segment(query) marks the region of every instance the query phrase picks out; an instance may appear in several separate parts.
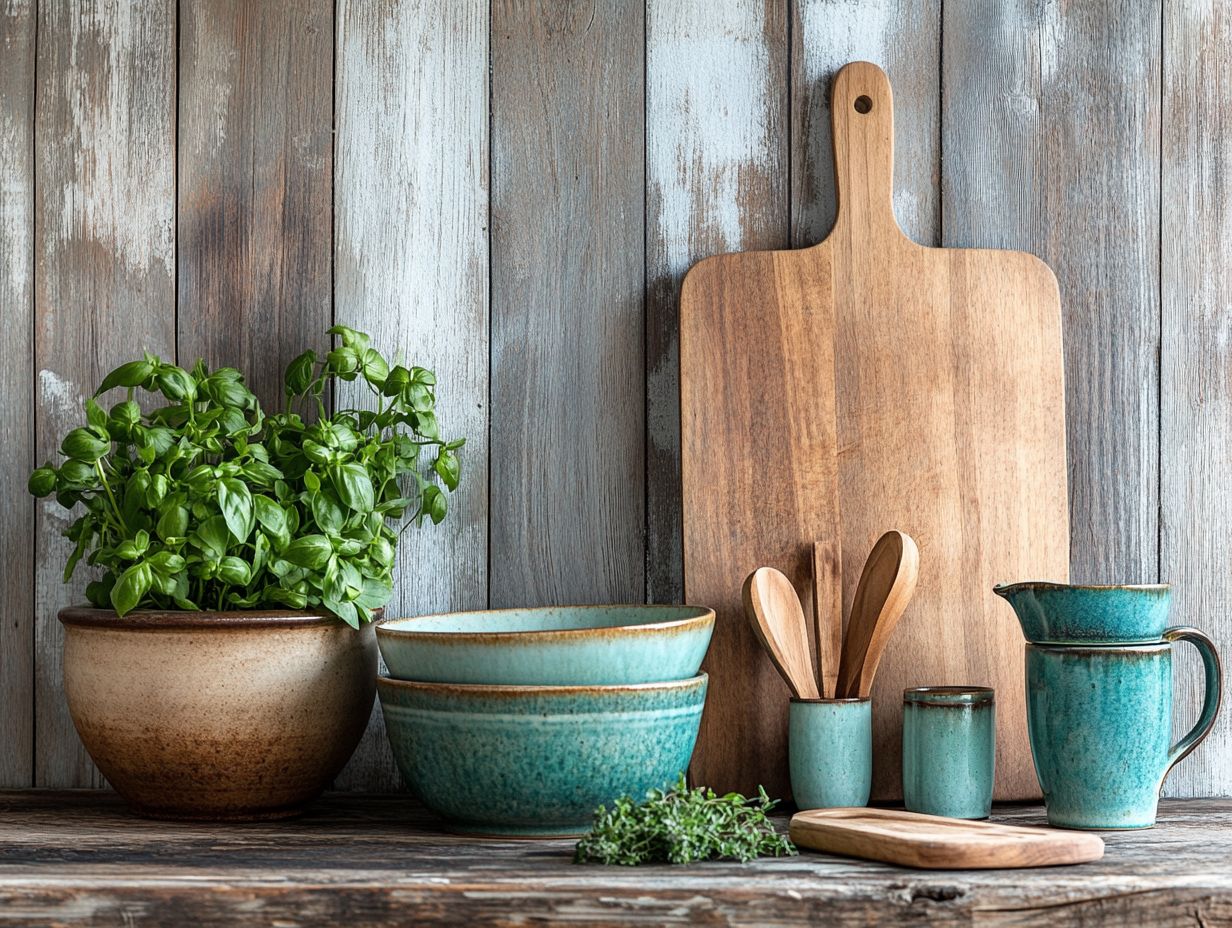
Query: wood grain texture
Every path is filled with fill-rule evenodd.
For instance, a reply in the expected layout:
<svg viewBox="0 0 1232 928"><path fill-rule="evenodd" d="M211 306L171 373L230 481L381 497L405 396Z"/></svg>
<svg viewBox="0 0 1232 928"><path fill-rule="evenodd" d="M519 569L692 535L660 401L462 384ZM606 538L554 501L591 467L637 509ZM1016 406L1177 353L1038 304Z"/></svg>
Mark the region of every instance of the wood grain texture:
<svg viewBox="0 0 1232 928"><path fill-rule="evenodd" d="M1232 61L1226 52L1232 37L1232 12L1219 5L1183 2L1170 4L1165 10L1162 191L1162 305L1160 579L1173 583L1173 624L1196 625L1209 633L1219 647L1227 668L1232 644L1232 621L1227 608L1232 595L1225 540L1232 525L1232 504L1227 491L1228 460L1232 459L1232 343L1230 337L1232 290L1232 229L1226 220L1232 207L1232 155L1227 130L1232 113ZM1225 708L1207 740L1171 774L1165 786L1168 795L1232 794L1232 718L1227 708L1229 684L1225 682ZM1187 649L1175 649L1183 658L1173 664L1178 700L1173 719L1179 736L1195 716L1203 694L1201 665Z"/></svg>
<svg viewBox="0 0 1232 928"><path fill-rule="evenodd" d="M5 322L0 331L0 432L6 438L0 448L0 495L6 500L5 529L0 535L0 695L0 787L33 786L34 716L34 551L29 533L35 530L35 505L25 488L27 475L34 462L34 385L31 380L33 352L34 156L33 150L36 28L34 0L3 0L0 4L0 304Z"/></svg>
<svg viewBox="0 0 1232 928"><path fill-rule="evenodd" d="M180 73L178 161L178 357L186 366L203 356L211 366L229 365L239 368L264 405L282 406L282 375L287 363L308 347L327 348L326 330L331 324L331 245L333 5L327 0L249 4L220 0L185 3L179 36Z"/></svg>
<svg viewBox="0 0 1232 928"><path fill-rule="evenodd" d="M709 3L704 0L649 0L646 7L646 462L647 477L646 582L649 602L679 602L684 595L681 533L680 438L678 310L681 278L694 262L717 253L783 247L787 240L787 85L787 1Z"/></svg>
<svg viewBox="0 0 1232 928"><path fill-rule="evenodd" d="M176 10L171 0L93 0L77 3L47 2L38 4L37 101L36 105L35 366L37 373L36 445L38 460L54 459L62 434L84 422L83 402L108 370L147 349L168 359L175 354L174 278ZM96 786L97 775L79 743L64 702L61 684L61 629L55 615L60 607L82 600L88 570L82 568L70 586L60 579L70 548L60 534L73 517L48 500L38 505L35 542L36 784L47 786Z"/></svg>
<svg viewBox="0 0 1232 928"><path fill-rule="evenodd" d="M685 593L687 600L716 610L715 630L702 668L710 674L710 687L690 771L693 780L722 792L734 790L753 796L760 784L773 796L788 796L787 733L788 693L744 615L740 579L762 565L781 569L797 592L808 596L812 586L812 538L838 536L834 332L831 267L827 261L798 260L799 253L766 251L715 256L695 264L683 282L680 310L681 391Z"/></svg>
<svg viewBox="0 0 1232 928"><path fill-rule="evenodd" d="M1071 523L1071 571L1076 582L1151 582L1158 577L1159 261L1160 3L1021 1L991 4L964 0L945 4L943 225L945 245L1022 249L1045 259L1058 276L1063 314ZM1180 58L1172 66L1189 72L1193 58Z"/></svg>
<svg viewBox="0 0 1232 928"><path fill-rule="evenodd" d="M795 0L792 6L791 157L791 240L794 248L819 243L832 229L837 210L829 93L835 73L851 60L868 60L882 67L893 81L897 108L895 132L899 156L896 160L893 199L895 215L904 233L921 245L941 245L941 199L940 194L941 0Z"/></svg>
<svg viewBox="0 0 1232 928"><path fill-rule="evenodd" d="M488 5L486 0L400 0L379 4L342 0L337 9L337 133L335 193L335 296L337 321L369 332L382 351L435 370L438 381L438 415L447 436L466 436L461 482L444 523L405 531L399 545L391 617L487 607L488 379ZM378 708L364 740L338 784L343 787L390 789L399 784ZM341 398L349 405L367 399L350 390Z"/></svg>
<svg viewBox="0 0 1232 928"><path fill-rule="evenodd" d="M915 598L886 649L874 689L874 797L899 795L900 693L909 686L944 683L993 685L998 691L998 797L1031 797L1037 789L1026 739L1022 663L1004 659L1022 646L1017 622L990 591L999 575L1064 575L1068 565L1060 315L1055 278L1041 261L1024 253L923 248L901 234L893 215L893 102L888 80L877 66L858 62L839 72L834 91L835 164L840 198L835 230L822 244L794 252L747 253L702 261L687 276L681 301L686 594L716 606L742 559L772 565L793 549L775 547L793 542L803 561L812 539L828 535L817 520L836 516L816 482L837 457L846 602L850 601L871 544L889 527L909 533L920 548L920 578ZM707 665L737 676L713 679L708 714L733 685L747 705L730 704L762 741L748 745L736 736L714 773L745 790L783 773L781 731L747 659L727 650L718 624ZM832 363L838 446L819 441L823 425L816 397ZM775 398L750 416L749 370L757 370L757 393ZM801 331L775 345L786 318L796 318ZM703 718L702 757L714 745ZM832 317L834 336L816 334ZM756 485L741 483L755 467Z"/></svg>
<svg viewBox="0 0 1232 928"><path fill-rule="evenodd" d="M1048 828L1015 826L985 821L968 821L903 811L876 808L818 809L797 813L790 821L790 838L798 847L923 869L1011 869L1082 864L1102 858L1105 843L1095 834Z"/></svg>
<svg viewBox="0 0 1232 928"><path fill-rule="evenodd" d="M924 248L906 238L895 224L892 207L894 110L890 85L878 67L849 65L835 78L833 106L839 209L834 232L815 251L833 262L840 496L842 507L845 602L857 579L854 568L888 527L910 534L920 549L920 577L914 598L884 653L874 687L874 799L900 796L901 715L898 704L903 689L924 684L991 685L998 691L995 798L1033 798L1039 790L1027 744L1021 634L1015 618L991 591L1000 576L1065 576L1069 561L1060 311L1056 279L1043 262L1024 252ZM872 108L866 115L856 108L863 96Z"/></svg>
<svg viewBox="0 0 1232 928"><path fill-rule="evenodd" d="M496 0L492 6L492 344L490 605L495 606L644 600L644 502L643 304L644 10L635 0L585 5L559 0Z"/></svg>
<svg viewBox="0 0 1232 928"><path fill-rule="evenodd" d="M844 630L843 625L841 537L833 537L825 540L815 540L813 544L813 605L816 642L815 651L820 690L823 698L836 698Z"/></svg>
<svg viewBox="0 0 1232 928"><path fill-rule="evenodd" d="M1164 802L1155 829L1108 833L1105 858L1079 867L1029 871L923 872L817 853L745 863L720 862L688 867L613 867L573 865L573 841L496 841L442 834L425 811L407 800L336 796L322 800L302 819L225 828L161 823L130 817L112 797L10 793L0 796L0 925L190 924L205 927L282 923L301 925L508 925L513 922L613 925L789 926L793 925L1034 926L1148 925L1161 926L1225 925L1232 921L1232 879L1227 866L1232 803L1217 800ZM1017 825L1043 825L1043 809L1035 807L995 807L994 821Z"/></svg>

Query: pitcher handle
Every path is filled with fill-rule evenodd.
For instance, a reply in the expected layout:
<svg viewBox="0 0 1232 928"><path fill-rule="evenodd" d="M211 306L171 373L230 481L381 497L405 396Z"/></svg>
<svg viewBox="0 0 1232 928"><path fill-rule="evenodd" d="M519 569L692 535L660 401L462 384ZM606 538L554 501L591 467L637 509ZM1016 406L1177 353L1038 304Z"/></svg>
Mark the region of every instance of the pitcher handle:
<svg viewBox="0 0 1232 928"><path fill-rule="evenodd" d="M1193 728L1170 749L1168 757L1168 771L1195 749L1212 729L1221 703L1222 693L1222 674L1219 656L1211 639L1200 630L1190 627L1172 627L1164 631L1163 639L1168 642L1187 641L1194 645L1202 658L1204 669L1204 698L1202 710Z"/></svg>

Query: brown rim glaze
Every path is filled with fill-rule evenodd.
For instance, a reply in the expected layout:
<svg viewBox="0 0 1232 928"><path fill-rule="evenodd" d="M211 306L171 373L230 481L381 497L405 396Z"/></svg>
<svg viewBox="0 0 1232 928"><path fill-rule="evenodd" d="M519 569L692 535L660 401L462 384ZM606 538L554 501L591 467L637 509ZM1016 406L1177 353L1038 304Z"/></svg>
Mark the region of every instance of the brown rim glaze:
<svg viewBox="0 0 1232 928"><path fill-rule="evenodd" d="M401 637L438 642L496 643L514 640L540 643L560 639L567 640L583 636L596 637L635 634L641 631L657 631L687 628L691 625L712 624L715 620L715 612L707 607L680 605L624 604L592 605L528 607L488 610L467 610L418 616L383 618L376 623L379 637ZM530 612L540 608L554 610L592 610L598 612L620 610L693 609L698 614L665 621L622 625L604 625L566 629L542 629L519 631L463 631L453 632L389 627L394 622L418 622L458 615L494 615Z"/></svg>
<svg viewBox="0 0 1232 928"><path fill-rule="evenodd" d="M871 702L871 696L869 697L856 697L808 698L790 697L789 702L794 704L811 705L824 705L858 703L867 703Z"/></svg>
<svg viewBox="0 0 1232 928"><path fill-rule="evenodd" d="M695 676L681 680L631 684L589 685L525 685L503 684L466 684L400 680L385 676L377 676L378 689L383 686L398 689L416 690L465 696L472 695L517 696L536 694L561 695L639 691L672 690L686 690L696 688L707 683L709 674L702 672Z"/></svg>
<svg viewBox="0 0 1232 928"><path fill-rule="evenodd" d="M180 611L160 610L136 610L122 617L111 610L79 605L61 609L58 615L59 621L66 626L135 630L218 629L272 627L304 627L337 624L346 625L338 617L322 612L295 610ZM384 609L377 609L374 621L379 621Z"/></svg>
<svg viewBox="0 0 1232 928"><path fill-rule="evenodd" d="M1069 584L1056 581L1020 581L1011 583L995 584L993 588L994 593L1003 594L1023 589L1044 590L1081 590L1096 591L1119 590L1150 592L1167 592L1171 589L1171 584Z"/></svg>
<svg viewBox="0 0 1232 928"><path fill-rule="evenodd" d="M908 688L903 691L903 706L970 707L993 704L995 700L995 689L984 686L941 685Z"/></svg>

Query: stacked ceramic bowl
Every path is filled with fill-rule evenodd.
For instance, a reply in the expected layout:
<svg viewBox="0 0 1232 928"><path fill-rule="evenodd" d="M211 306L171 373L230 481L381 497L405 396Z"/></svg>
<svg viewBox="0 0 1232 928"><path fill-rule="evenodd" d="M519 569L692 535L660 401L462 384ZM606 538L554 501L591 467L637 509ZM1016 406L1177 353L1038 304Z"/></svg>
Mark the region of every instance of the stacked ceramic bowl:
<svg viewBox="0 0 1232 928"><path fill-rule="evenodd" d="M698 672L713 630L714 614L710 609L684 606L592 606L497 610L386 620L377 627L377 640L390 676L378 678L378 692L394 757L408 785L452 830L497 835L543 836L585 832L596 807L624 795L642 796L650 789L670 785L687 766L697 737L708 677Z"/></svg>

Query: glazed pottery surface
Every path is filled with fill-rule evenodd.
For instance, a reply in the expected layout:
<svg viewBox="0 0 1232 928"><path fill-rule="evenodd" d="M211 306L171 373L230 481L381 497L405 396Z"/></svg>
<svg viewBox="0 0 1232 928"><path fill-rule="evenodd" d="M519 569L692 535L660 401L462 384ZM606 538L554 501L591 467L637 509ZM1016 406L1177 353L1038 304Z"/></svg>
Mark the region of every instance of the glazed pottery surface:
<svg viewBox="0 0 1232 928"><path fill-rule="evenodd" d="M1026 645L1026 665L1029 733L1036 770L1043 793L1050 824L1073 828L1106 829L1149 827L1154 824L1159 791L1169 770L1192 750L1209 732L1220 705L1221 679L1218 657L1208 637L1193 629L1179 628L1165 631L1163 642L1149 645L1069 646ZM1193 729L1178 743L1170 746L1172 727L1172 641L1187 640L1197 646L1205 666L1204 706Z"/></svg>
<svg viewBox="0 0 1232 928"><path fill-rule="evenodd" d="M903 796L906 809L913 812L967 819L984 819L990 815L995 771L995 715L994 692L990 687L915 687L904 692L903 719Z"/></svg>
<svg viewBox="0 0 1232 928"><path fill-rule="evenodd" d="M1056 644L1145 643L1160 641L1166 628L1170 603L1170 588L1167 584L1144 585L1084 586L1045 582L1026 582L995 586L993 591L1007 600L1016 613L1025 638L1030 642Z"/></svg>
<svg viewBox="0 0 1232 928"><path fill-rule="evenodd" d="M706 674L682 681L622 686L483 686L400 681L382 677L378 681L378 692L394 757L408 785L427 807L445 819L450 830L492 835L545 836L578 834L590 829L595 808L627 794L641 800L650 789L669 787L687 767L694 747L707 688Z"/></svg>
<svg viewBox="0 0 1232 928"><path fill-rule="evenodd" d="M793 797L798 809L866 806L870 796L872 777L872 699L866 698L792 700L789 707L788 744L790 779Z"/></svg>
<svg viewBox="0 0 1232 928"><path fill-rule="evenodd" d="M65 634L63 663L64 685L70 713L83 744L105 778L137 812L154 817L208 820L273 818L293 814L323 791L351 757L372 712L378 654L371 624L356 631L334 617L290 612L133 612L122 618L112 612L82 607L60 611Z"/></svg>
<svg viewBox="0 0 1232 928"><path fill-rule="evenodd" d="M377 628L377 639L391 678L431 682L510 685L613 685L684 680L697 674L714 628L714 612L703 607L654 605L549 607L481 611L385 620Z"/></svg>

